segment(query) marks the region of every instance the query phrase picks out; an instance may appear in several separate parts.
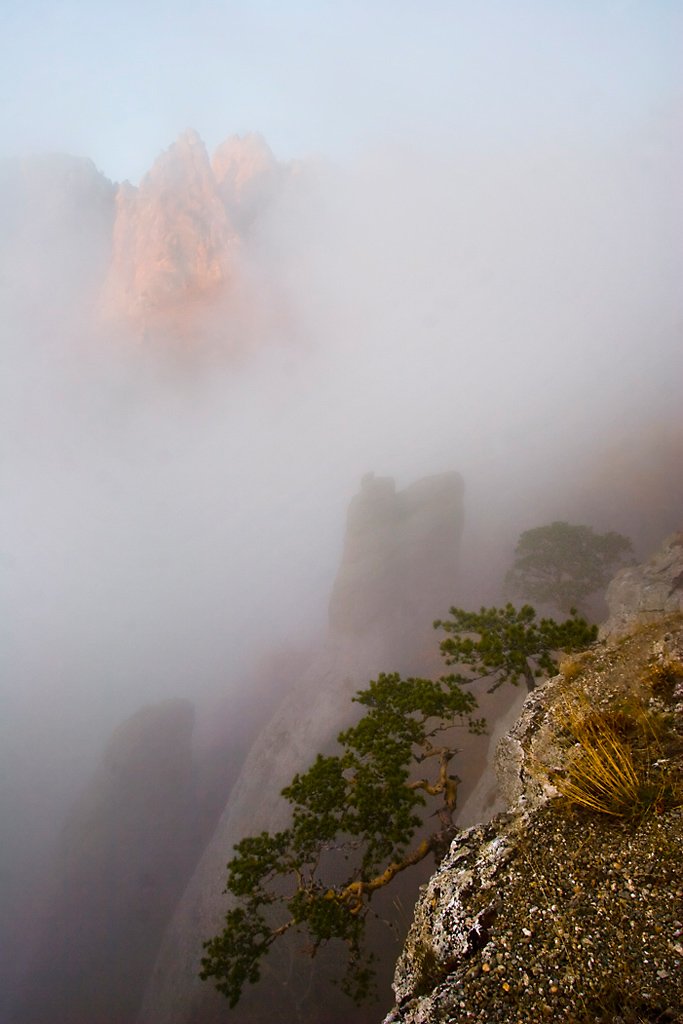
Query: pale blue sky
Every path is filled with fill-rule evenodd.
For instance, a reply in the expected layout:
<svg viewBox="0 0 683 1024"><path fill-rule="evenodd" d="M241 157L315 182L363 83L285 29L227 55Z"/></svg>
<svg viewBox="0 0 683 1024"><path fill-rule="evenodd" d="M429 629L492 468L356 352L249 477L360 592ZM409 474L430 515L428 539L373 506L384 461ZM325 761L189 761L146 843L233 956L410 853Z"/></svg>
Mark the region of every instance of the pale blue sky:
<svg viewBox="0 0 683 1024"><path fill-rule="evenodd" d="M683 2L614 0L489 0L345 0L309 2L149 0L4 0L0 17L0 155L57 149L90 156L111 178L137 180L155 158L186 126L196 127L211 148L233 132L261 131L281 159L316 154L342 159L367 147L394 141L451 147L582 143L670 115L682 94Z"/></svg>

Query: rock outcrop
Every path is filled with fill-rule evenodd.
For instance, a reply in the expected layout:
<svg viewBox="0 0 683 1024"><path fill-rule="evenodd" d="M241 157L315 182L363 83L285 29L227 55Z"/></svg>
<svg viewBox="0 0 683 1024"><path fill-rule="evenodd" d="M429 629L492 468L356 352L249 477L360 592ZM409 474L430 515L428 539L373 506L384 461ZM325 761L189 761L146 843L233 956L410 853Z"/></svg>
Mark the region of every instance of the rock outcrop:
<svg viewBox="0 0 683 1024"><path fill-rule="evenodd" d="M235 842L244 836L287 825L288 806L279 793L296 771L306 768L318 751L327 749L353 714L352 695L380 671L424 671L423 651L435 649L431 620L443 603L434 608L435 596L452 591L462 522L462 483L456 473L425 480L403 492L396 492L391 481L366 480L352 505L345 556L334 591L328 640L298 684L286 696L252 746L221 819L168 928L142 1007L139 1024L211 1024L225 1019L226 1001L198 977L202 941L219 931L228 903L224 895L225 867ZM277 1002L279 1019L316 1022L348 1020L348 1006L322 996L315 977L306 976L306 961L296 957L298 975L306 980L302 988L292 981L292 950L284 947L279 960L276 946L268 956L268 978L260 982L255 1003L248 992L232 1017L237 1021L258 1020ZM413 618L407 622L401 605L409 596ZM395 586L375 588L375 576ZM353 616L354 594L362 614Z"/></svg>
<svg viewBox="0 0 683 1024"><path fill-rule="evenodd" d="M262 136L257 133L250 133L244 136L231 136L218 146L212 158L212 168L217 187L231 221L241 234L247 232L259 215L279 192L287 177L287 169L279 164Z"/></svg>
<svg viewBox="0 0 683 1024"><path fill-rule="evenodd" d="M683 647L683 615L666 604L680 574L677 535L647 565L628 571L628 614L622 585L612 584L611 601L619 595L618 639L611 633L586 653L563 664L561 673L528 696L518 722L498 747L497 767L509 810L462 832L421 895L394 980L397 1005L385 1018L385 1024L435 1024L465 1021L507 1024L511 1021L622 1022L683 1020ZM613 735L636 767L631 805L610 803L617 781L608 780L595 808L584 807L566 784L582 777L571 768L592 744L591 735Z"/></svg>
<svg viewBox="0 0 683 1024"><path fill-rule="evenodd" d="M205 146L195 131L188 131L159 158L137 188L125 182L118 190L112 261L107 285L106 304L112 314L141 323L146 331L161 321L166 328L180 315L188 316L188 304L205 303L225 289L234 271L235 251L239 243L218 190Z"/></svg>
<svg viewBox="0 0 683 1024"><path fill-rule="evenodd" d="M231 351L249 344L253 332L260 338L272 316L281 334L288 322L282 297L268 273L248 252L261 218L296 176L291 165L278 162L261 135L231 136L219 145L211 159L200 136L191 129L183 133L156 161L137 187L127 182L116 185L101 174L90 160L59 154L0 161L0 290L24 311L45 307L48 314L76 315L83 322L139 341L192 342L220 340Z"/></svg>
<svg viewBox="0 0 683 1024"><path fill-rule="evenodd" d="M607 588L607 598L609 617L601 627L600 636L604 638L616 637L629 631L633 626L646 624L676 612L683 612L683 531L670 535L659 550L646 562L640 565L626 568L619 572Z"/></svg>
<svg viewBox="0 0 683 1024"><path fill-rule="evenodd" d="M246 280L243 271L243 248L252 226L287 177L287 167L278 164L262 138L256 135L232 136L220 145L211 161L204 144L196 131L188 130L159 158L137 188L125 182L117 189L112 258L101 305L108 321L132 327L141 340L160 338L195 340L222 333L227 318L244 314Z"/></svg>

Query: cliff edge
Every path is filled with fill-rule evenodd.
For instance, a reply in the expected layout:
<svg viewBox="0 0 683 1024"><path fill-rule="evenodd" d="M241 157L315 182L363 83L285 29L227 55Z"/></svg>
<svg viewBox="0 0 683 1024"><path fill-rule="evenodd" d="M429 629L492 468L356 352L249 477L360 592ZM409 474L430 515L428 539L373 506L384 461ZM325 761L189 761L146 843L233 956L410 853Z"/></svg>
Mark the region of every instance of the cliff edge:
<svg viewBox="0 0 683 1024"><path fill-rule="evenodd" d="M683 1022L683 614L680 579L683 538L676 533L646 565L623 571L609 589L610 618L601 640L589 651L562 664L560 673L528 697L517 724L498 746L497 769L509 810L462 832L421 895L393 983L397 1002L383 1024L538 1021L587 1022Z"/></svg>

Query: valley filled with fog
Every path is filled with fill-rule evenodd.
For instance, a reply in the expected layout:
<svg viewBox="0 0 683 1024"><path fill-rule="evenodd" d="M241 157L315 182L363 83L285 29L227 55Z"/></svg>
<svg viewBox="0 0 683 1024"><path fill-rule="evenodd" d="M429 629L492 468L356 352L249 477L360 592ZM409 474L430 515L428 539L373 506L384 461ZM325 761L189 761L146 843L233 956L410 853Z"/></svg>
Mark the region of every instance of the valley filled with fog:
<svg viewBox="0 0 683 1024"><path fill-rule="evenodd" d="M280 158L260 136L238 138L227 114L232 179L218 177L219 162L192 131L166 141L163 168L130 191L124 228L122 190L87 154L7 156L0 169L0 309L3 325L0 379L2 490L1 765L2 915L13 950L1 983L10 1005L30 974L52 904L50 868L67 814L96 770L112 731L144 705L185 697L195 706L194 752L233 743L240 754L326 638L329 596L342 555L348 505L368 472L394 479L399 490L424 477L457 471L464 479L464 525L450 603L471 607L497 602L517 537L525 530L557 518L626 533L642 558L681 523L683 504L681 197L682 155L674 108L663 108L653 117L570 144L559 138L461 141L451 136L367 138L353 155ZM219 268L216 289L209 290L189 255L204 247Z"/></svg>

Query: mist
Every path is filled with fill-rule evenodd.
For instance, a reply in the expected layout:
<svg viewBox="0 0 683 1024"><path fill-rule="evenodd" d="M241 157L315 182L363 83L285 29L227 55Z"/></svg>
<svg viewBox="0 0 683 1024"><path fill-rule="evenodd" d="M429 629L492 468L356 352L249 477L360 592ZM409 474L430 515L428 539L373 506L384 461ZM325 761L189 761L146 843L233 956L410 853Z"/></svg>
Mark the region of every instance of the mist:
<svg viewBox="0 0 683 1024"><path fill-rule="evenodd" d="M465 476L466 514L461 577L454 583L453 603L496 602L509 555L521 530L561 517L630 532L640 555L681 522L683 494L680 395L683 367L680 237L682 232L680 98L637 106L635 116L580 130L583 93L556 113L565 133L493 119L490 101L468 112L465 132L454 132L441 99L431 122L424 118L430 93L424 82L404 122L394 108L389 132L358 131L354 145L327 146L331 124L300 154L282 141L282 161L303 157L290 186L278 192L259 212L239 253L240 307L217 312L208 343L145 342L131 329L102 327L96 310L109 256L107 215L86 222L51 200L41 210L4 196L1 311L4 325L1 380L3 493L0 555L3 573L1 721L5 897L11 927L22 916L24 955L45 895L39 880L68 807L93 769L113 728L145 703L188 696L197 706L200 733L217 706L233 706L236 722L249 704L244 685L258 660L280 650L311 651L325 635L329 593L341 553L347 504L367 471L395 477L400 487L424 475L455 469ZM223 134L268 126L233 122L226 108ZM81 144L81 134L67 131L47 149ZM504 94L504 82L488 81L486 96ZM622 475L609 481L618 452ZM262 715L271 698L259 691Z"/></svg>

